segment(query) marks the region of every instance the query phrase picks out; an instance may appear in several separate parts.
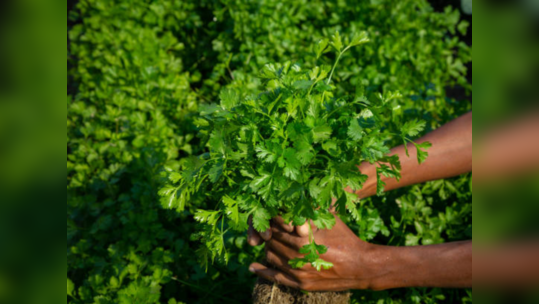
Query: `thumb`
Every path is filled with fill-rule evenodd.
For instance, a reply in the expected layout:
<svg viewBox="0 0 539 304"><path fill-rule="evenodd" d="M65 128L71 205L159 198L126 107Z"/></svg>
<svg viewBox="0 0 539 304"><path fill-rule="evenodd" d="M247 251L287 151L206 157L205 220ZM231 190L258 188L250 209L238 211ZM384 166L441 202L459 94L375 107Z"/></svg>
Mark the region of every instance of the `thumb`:
<svg viewBox="0 0 539 304"><path fill-rule="evenodd" d="M309 235L309 223L311 226L311 230L312 228L313 233L317 231L317 227L313 225L315 224L310 223L310 220L307 220L303 225L299 226L296 227L296 233L301 237L308 237Z"/></svg>

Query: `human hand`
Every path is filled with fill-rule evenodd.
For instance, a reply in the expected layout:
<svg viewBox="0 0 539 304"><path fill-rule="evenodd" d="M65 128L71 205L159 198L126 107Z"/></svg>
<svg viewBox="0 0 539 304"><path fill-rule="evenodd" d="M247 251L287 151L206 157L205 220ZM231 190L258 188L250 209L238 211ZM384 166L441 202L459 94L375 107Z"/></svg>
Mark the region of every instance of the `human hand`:
<svg viewBox="0 0 539 304"><path fill-rule="evenodd" d="M261 233L255 230L252 224L252 220L250 217L249 220L248 239L247 237L248 243L252 246L257 246L271 239L273 233L271 228L266 231ZM297 226L295 227L290 224L285 222L279 215L278 217L271 219L271 226L279 226L283 230L290 233L295 232L299 235L304 237L308 237L309 233L309 228L307 225ZM318 229L313 226L314 232Z"/></svg>
<svg viewBox="0 0 539 304"><path fill-rule="evenodd" d="M330 230L319 230L313 229L313 233L316 243L328 246L328 251L320 257L327 261L332 262L334 266L328 270L318 271L309 264L299 269L294 269L287 262L300 255L298 251L303 246L309 243L309 228L307 224L294 228L279 217L272 220L271 232L265 234L266 239L259 236L259 242L266 241L266 259L274 268L270 268L258 263L251 264L249 269L256 274L266 279L296 288L309 291L323 290L328 291L336 291L352 289L377 289L377 285L372 285L373 281L383 270L382 264L385 254L382 246L373 245L361 240L337 217L335 226Z"/></svg>
<svg viewBox="0 0 539 304"><path fill-rule="evenodd" d="M247 242L252 246L256 246L260 245L265 242L270 240L272 236L272 230L271 228L261 233L255 230L252 224L252 219L253 218L249 217L248 224L249 224ZM290 233L295 232L302 237L309 237L309 228L307 224L299 226L293 226L289 223L285 223L282 217L278 216L271 220L270 224L273 226L275 225L279 227L283 230ZM332 205L330 209L331 212L335 212L335 209L334 205L337 199L333 199ZM313 231L317 231L317 227L313 225L312 226ZM365 195L360 197L366 197Z"/></svg>

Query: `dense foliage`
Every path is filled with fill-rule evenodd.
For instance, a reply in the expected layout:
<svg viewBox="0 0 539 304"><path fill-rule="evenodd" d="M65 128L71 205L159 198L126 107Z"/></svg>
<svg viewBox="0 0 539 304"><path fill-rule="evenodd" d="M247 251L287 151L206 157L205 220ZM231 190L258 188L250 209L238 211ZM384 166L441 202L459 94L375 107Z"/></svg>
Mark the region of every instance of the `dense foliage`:
<svg viewBox="0 0 539 304"><path fill-rule="evenodd" d="M458 11L450 9L435 13L426 1L373 1L350 4L344 1L164 1L153 2L140 0L122 1L81 0L70 12L68 63L67 180L67 229L68 301L75 303L150 303L183 301L190 303L249 302L253 278L246 270L248 263L261 258L260 248L249 248L243 234L230 231L222 237L228 251L228 265L216 261L201 268L194 253L199 241L189 239L198 229L193 217L197 209L209 210L216 202L195 195L182 212L163 209L157 195L163 166L178 169L186 157L201 155L207 139L196 137L199 130L193 119L199 107L203 110L218 102L223 86L244 96L255 94L263 83L258 77L268 62L298 62L304 71L335 62L335 55L321 56L318 61L310 46L337 31L345 37L358 30L367 30L372 41L343 55L332 78L332 94L339 96L353 95L360 89L365 96L400 91L399 107L391 110L404 121L426 120L426 132L471 109L469 102L447 98L446 87L459 85L469 92L465 64L471 60L471 48L458 39L458 34L467 32L467 22L460 21ZM427 244L471 238L471 193L468 176L417 185L358 203L358 222L349 224L364 240L393 245ZM471 301L471 294L463 290L409 289L380 292L357 291L354 299L363 302L441 302ZM393 146L401 143L399 138L388 138L384 145Z"/></svg>
<svg viewBox="0 0 539 304"><path fill-rule="evenodd" d="M181 162L181 172L167 166L165 176L169 182L159 191L163 207L181 212L198 195L215 203L211 210L198 209L193 218L206 225L195 235L205 243L197 253L203 264L218 257L228 261L228 253L224 242L225 236L230 229L243 232L247 229L249 216L256 231L263 232L270 228L270 219L278 215L295 225L302 225L309 219L318 229L331 229L336 221L330 210L333 206L342 218L349 212L354 219L359 219L356 194L344 191L347 186L354 191L360 190L367 177L358 170L357 165L363 162L377 163L378 193L383 194L384 183L380 175L400 179L400 161L398 156L387 156L391 149L384 144L394 136L389 126L400 131L396 136L401 137L406 144L424 129L425 122L415 120L399 125L400 117L392 112L399 107L397 100L403 95L391 92L374 100L367 98L361 88L352 95L339 96L334 94L331 80L340 59L347 50L370 41L364 31L342 39L338 31L331 40L323 39L314 45L313 52L318 60L326 52L332 50L337 57L333 66L315 66L307 71L289 62L265 65L258 77L265 82L264 92L243 96L243 88L225 88L219 93L220 104L201 105L199 115L195 122L200 128L199 134L207 139L208 153L186 158ZM305 257L292 259L289 264L300 269L308 262L318 270L332 268L332 263L322 260L319 255L326 252L327 248L311 239L300 251ZM430 143L416 144L418 161L422 163L429 154L422 149L430 148ZM332 207L332 197L337 199Z"/></svg>

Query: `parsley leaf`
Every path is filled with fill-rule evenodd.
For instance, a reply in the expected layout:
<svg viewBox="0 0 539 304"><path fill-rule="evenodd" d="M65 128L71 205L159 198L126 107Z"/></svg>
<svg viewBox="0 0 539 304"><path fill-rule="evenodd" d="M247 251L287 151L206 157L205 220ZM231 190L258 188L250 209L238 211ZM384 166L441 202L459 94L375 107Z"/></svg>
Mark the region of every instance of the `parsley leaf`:
<svg viewBox="0 0 539 304"><path fill-rule="evenodd" d="M259 232L263 232L269 229L270 225L269 220L271 219L271 215L270 214L266 209L261 206L257 206L254 210L253 214L252 215L252 219L253 227Z"/></svg>
<svg viewBox="0 0 539 304"><path fill-rule="evenodd" d="M227 195L226 194L223 198L223 203L225 204L226 208L226 215L237 225L239 222L239 216L238 203Z"/></svg>
<svg viewBox="0 0 539 304"><path fill-rule="evenodd" d="M340 52L342 50L343 44L341 37L338 31L332 36L331 45L337 52Z"/></svg>
<svg viewBox="0 0 539 304"><path fill-rule="evenodd" d="M334 226L336 221L335 220L334 216L328 211L317 210L316 212L315 210L316 217L313 221L313 222L317 228L321 229L330 229Z"/></svg>
<svg viewBox="0 0 539 304"><path fill-rule="evenodd" d="M423 163L426 159L428 156L428 152L424 151L425 150L431 147L433 145L429 142L424 142L420 144L418 144L414 143L415 146L417 150L417 159L419 164Z"/></svg>
<svg viewBox="0 0 539 304"><path fill-rule="evenodd" d="M333 267L333 263L325 261L324 260L319 258L320 259L317 259L313 262L311 263L313 267L317 269L317 271L319 271L323 268L324 269L331 269L329 268Z"/></svg>
<svg viewBox="0 0 539 304"><path fill-rule="evenodd" d="M347 134L352 140L357 141L361 140L363 136L362 132L363 130L359 124L356 118L352 118L349 125Z"/></svg>
<svg viewBox="0 0 539 304"><path fill-rule="evenodd" d="M368 37L368 36L367 32L363 31L361 31L361 32L353 34L349 44L349 46L354 46L365 43L369 42L370 40Z"/></svg>
<svg viewBox="0 0 539 304"><path fill-rule="evenodd" d="M215 162L213 166L211 168L209 172L209 176L212 183L215 183L220 178L223 173L224 165L224 161L220 160L216 162Z"/></svg>
<svg viewBox="0 0 539 304"><path fill-rule="evenodd" d="M328 39L321 39L315 44L314 49L316 56L317 59L324 53L329 43Z"/></svg>
<svg viewBox="0 0 539 304"><path fill-rule="evenodd" d="M220 213L222 212L218 211L213 211L198 209L195 214L194 217L195 220L201 223L206 223L210 225L215 225L219 219Z"/></svg>
<svg viewBox="0 0 539 304"><path fill-rule="evenodd" d="M293 268L301 268L308 263L305 259L301 258L295 258L288 261L289 265Z"/></svg>
<svg viewBox="0 0 539 304"><path fill-rule="evenodd" d="M298 180L300 173L299 168L301 167L301 163L299 161L296 157L296 150L292 148L285 149L284 156L286 164L286 165L284 169L284 175L294 181Z"/></svg>
<svg viewBox="0 0 539 304"><path fill-rule="evenodd" d="M256 191L265 185L267 185L271 178L271 175L264 173L263 174L253 179L251 183L250 182L250 187L255 191Z"/></svg>
<svg viewBox="0 0 539 304"><path fill-rule="evenodd" d="M310 144L305 140L299 140L301 141L297 141L294 145L296 149L296 156L303 166L309 164L314 156L313 149L312 145Z"/></svg>
<svg viewBox="0 0 539 304"><path fill-rule="evenodd" d="M407 122L402 126L401 131L402 134L405 135L412 137L416 136L421 132L423 131L426 125L425 121L415 119Z"/></svg>
<svg viewBox="0 0 539 304"><path fill-rule="evenodd" d="M230 88L224 88L220 93L219 95L221 102L222 109L229 110L236 106L240 101L240 96L238 92L234 89Z"/></svg>
<svg viewBox="0 0 539 304"><path fill-rule="evenodd" d="M331 127L326 124L322 124L317 126L313 129L313 134L314 142L317 143L321 142L321 141L329 139L331 135L332 131Z"/></svg>
<svg viewBox="0 0 539 304"><path fill-rule="evenodd" d="M257 157L258 157L265 160L264 161L269 163L273 163L275 162L277 158L277 154L261 145L260 145L256 147L255 150L257 153Z"/></svg>

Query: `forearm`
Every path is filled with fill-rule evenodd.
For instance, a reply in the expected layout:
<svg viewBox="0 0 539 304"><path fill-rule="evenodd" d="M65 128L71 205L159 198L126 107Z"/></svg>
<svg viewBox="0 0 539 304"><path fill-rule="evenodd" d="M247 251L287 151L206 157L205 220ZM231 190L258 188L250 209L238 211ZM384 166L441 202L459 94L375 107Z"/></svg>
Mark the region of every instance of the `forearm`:
<svg viewBox="0 0 539 304"><path fill-rule="evenodd" d="M472 170L472 113L470 112L452 121L417 140L417 143L428 141L432 143L432 147L428 150L429 156L424 163L418 165L415 147L408 145L409 157L406 155L406 151L404 145L396 147L391 151L391 155L398 155L401 162L402 169L401 172L402 178L398 181L393 178L381 177L386 184L385 191L387 191L423 182L457 176ZM356 192L360 198L365 198L376 194L376 166L368 163L364 163L359 166L359 170L368 177L362 189Z"/></svg>
<svg viewBox="0 0 539 304"><path fill-rule="evenodd" d="M374 251L377 256L375 261L380 269L380 274L371 281L370 288L377 290L407 287L429 287L462 288L472 286L472 241L462 241L435 245L404 247L378 246L378 250Z"/></svg>

